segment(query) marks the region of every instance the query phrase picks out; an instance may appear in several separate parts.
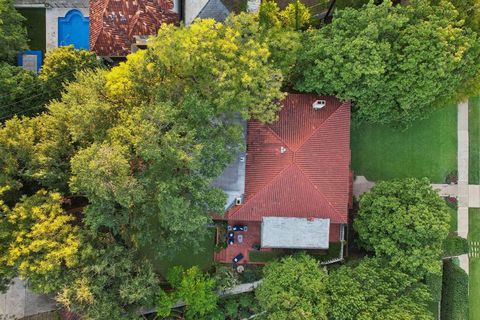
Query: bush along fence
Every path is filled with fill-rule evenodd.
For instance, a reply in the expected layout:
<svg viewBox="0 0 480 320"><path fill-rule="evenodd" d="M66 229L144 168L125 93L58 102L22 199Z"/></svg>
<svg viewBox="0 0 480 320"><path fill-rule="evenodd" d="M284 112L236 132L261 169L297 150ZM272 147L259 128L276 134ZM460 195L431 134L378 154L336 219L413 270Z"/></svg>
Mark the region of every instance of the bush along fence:
<svg viewBox="0 0 480 320"><path fill-rule="evenodd" d="M468 295L469 279L465 271L458 266L452 258L448 260L444 260L443 267L443 278L442 285L443 283L441 306L441 319L469 319L469 314Z"/></svg>

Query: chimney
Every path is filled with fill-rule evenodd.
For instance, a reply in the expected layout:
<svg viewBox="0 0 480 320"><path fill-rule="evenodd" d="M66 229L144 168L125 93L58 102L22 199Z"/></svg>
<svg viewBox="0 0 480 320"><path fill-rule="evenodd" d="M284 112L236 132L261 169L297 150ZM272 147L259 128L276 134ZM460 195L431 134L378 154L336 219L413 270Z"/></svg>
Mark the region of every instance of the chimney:
<svg viewBox="0 0 480 320"><path fill-rule="evenodd" d="M319 110L326 106L326 101L324 100L316 100L312 105L313 109L315 110Z"/></svg>

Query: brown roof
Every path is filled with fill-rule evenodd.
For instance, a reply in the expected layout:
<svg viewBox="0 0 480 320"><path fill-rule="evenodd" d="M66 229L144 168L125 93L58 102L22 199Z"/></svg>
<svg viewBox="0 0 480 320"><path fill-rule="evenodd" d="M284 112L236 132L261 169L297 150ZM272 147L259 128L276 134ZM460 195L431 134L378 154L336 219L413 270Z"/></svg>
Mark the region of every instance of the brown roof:
<svg viewBox="0 0 480 320"><path fill-rule="evenodd" d="M332 224L347 223L350 192L350 104L341 102L333 97L322 97L310 94L289 94L285 99L277 123L265 125L255 121L249 121L247 129L247 152L245 194L244 204L233 208L225 214L228 220L249 221L261 221L264 216L298 217L309 218L329 218ZM314 110L311 104L317 100L325 100L327 105L320 110Z"/></svg>
<svg viewBox="0 0 480 320"><path fill-rule="evenodd" d="M124 56L131 52L131 44L135 42L134 36L138 36L155 35L160 27L164 23L175 23L179 21L179 15L172 11L173 7L173 0L90 0L90 49L99 55L104 56Z"/></svg>

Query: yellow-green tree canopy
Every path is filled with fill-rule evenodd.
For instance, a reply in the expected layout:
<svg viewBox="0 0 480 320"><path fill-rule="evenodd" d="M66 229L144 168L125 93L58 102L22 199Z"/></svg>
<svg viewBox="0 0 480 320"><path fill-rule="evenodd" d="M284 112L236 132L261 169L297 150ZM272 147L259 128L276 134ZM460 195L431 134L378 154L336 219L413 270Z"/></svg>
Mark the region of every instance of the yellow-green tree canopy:
<svg viewBox="0 0 480 320"><path fill-rule="evenodd" d="M5 193L5 202L12 208L25 203L43 189L48 190L44 197L58 191L71 206L77 206L78 221L69 221L80 239L78 250L56 264L51 272L56 277L47 277L37 268L21 268L29 278L38 280L35 287L45 292L61 289L59 299L73 310L91 319L117 318L124 314L134 314L138 307L152 304L158 280L150 261L162 259L185 247L198 252L204 237L210 234L211 213L223 214L226 197L223 191L212 187L212 182L237 155L243 147L243 120L254 119L264 122L274 122L284 94L282 70L273 64L267 33L255 34L248 30L261 30L257 15L232 17L224 24L210 20L201 20L188 27L163 25L157 36L150 40L148 49L129 55L125 62L109 70L100 69L79 71L61 94L61 99L52 101L43 114L30 118L13 118L0 127L0 186L10 186ZM21 262L36 256L32 250L17 257L17 264L0 265L0 278L7 279L19 273ZM52 57L52 69L45 70L45 74L59 72L55 67L63 61L77 66L72 48L56 51L61 54L57 63ZM141 252L146 246L153 255L145 257ZM25 216L32 218L35 210L26 210ZM29 232L21 224L18 232ZM291 68L293 61L283 65Z"/></svg>
<svg viewBox="0 0 480 320"><path fill-rule="evenodd" d="M46 54L39 77L44 83L47 98L52 99L56 99L60 98L64 85L69 82L74 80L76 72L87 69L92 69L100 67L100 63L95 54L96 53L81 49L75 49L72 45L54 48Z"/></svg>
<svg viewBox="0 0 480 320"><path fill-rule="evenodd" d="M13 267L21 278L28 278L31 286L36 289L48 292L55 287L55 283L62 275L63 267L71 268L76 265L80 243L78 228L75 224L75 218L62 209L60 193L48 193L44 190L40 190L36 194L29 197L25 196L11 209L0 199L0 237L1 241L0 248L0 266Z"/></svg>

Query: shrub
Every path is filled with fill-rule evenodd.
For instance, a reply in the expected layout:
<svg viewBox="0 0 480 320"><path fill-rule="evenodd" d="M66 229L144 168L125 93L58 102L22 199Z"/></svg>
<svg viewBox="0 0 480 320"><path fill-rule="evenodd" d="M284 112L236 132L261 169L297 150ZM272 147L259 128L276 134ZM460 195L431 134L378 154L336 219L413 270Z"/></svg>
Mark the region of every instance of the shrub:
<svg viewBox="0 0 480 320"><path fill-rule="evenodd" d="M430 292L432 297L432 301L433 301L437 302L441 300L442 292L442 277L441 275L431 274L427 274L425 279L425 283L429 289Z"/></svg>
<svg viewBox="0 0 480 320"><path fill-rule="evenodd" d="M467 254L469 250L469 245L467 239L457 236L450 236L444 241L443 248L443 255L446 257L458 256L463 254Z"/></svg>
<svg viewBox="0 0 480 320"><path fill-rule="evenodd" d="M254 298L254 293L246 293L226 298L219 301L219 307L223 312L225 319L234 320L247 318L252 315L258 312L259 309L258 304Z"/></svg>
<svg viewBox="0 0 480 320"><path fill-rule="evenodd" d="M445 199L447 205L451 208L456 210L458 207L458 202L456 197L447 197L443 198Z"/></svg>
<svg viewBox="0 0 480 320"><path fill-rule="evenodd" d="M261 267L253 265L246 265L245 268L244 272L240 274L240 281L243 283L249 283L257 281L263 278L263 271Z"/></svg>
<svg viewBox="0 0 480 320"><path fill-rule="evenodd" d="M231 287L235 286L240 283L239 282L238 275L230 266L218 266L215 271L214 277L217 287L217 289L224 290Z"/></svg>
<svg viewBox="0 0 480 320"><path fill-rule="evenodd" d="M441 319L458 320L469 318L468 301L468 290L469 280L468 276L460 267L456 265L450 260L444 262L443 273L443 285L442 296Z"/></svg>
<svg viewBox="0 0 480 320"><path fill-rule="evenodd" d="M456 170L452 170L454 171L449 172L446 177L445 179L445 183L448 184L457 184L458 182L458 171Z"/></svg>
<svg viewBox="0 0 480 320"><path fill-rule="evenodd" d="M285 252L280 250L277 250L273 251L250 251L249 256L251 262L265 263L276 260L276 259L285 255Z"/></svg>

